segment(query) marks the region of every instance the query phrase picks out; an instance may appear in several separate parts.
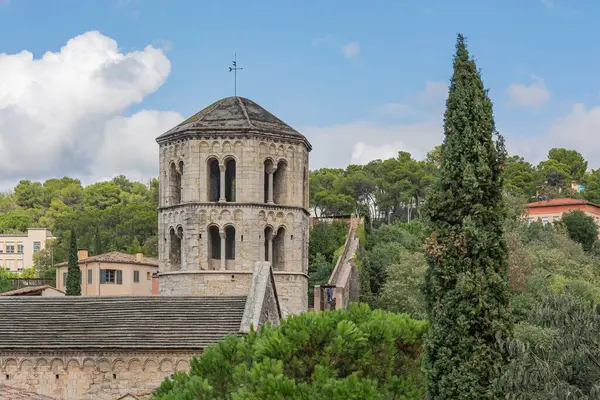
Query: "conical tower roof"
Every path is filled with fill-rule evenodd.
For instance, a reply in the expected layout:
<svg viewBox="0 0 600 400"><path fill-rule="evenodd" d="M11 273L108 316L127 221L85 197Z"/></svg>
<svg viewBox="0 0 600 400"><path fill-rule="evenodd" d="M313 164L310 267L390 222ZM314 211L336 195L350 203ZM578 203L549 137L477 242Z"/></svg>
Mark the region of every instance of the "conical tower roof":
<svg viewBox="0 0 600 400"><path fill-rule="evenodd" d="M310 149L310 145L304 136L271 113L253 101L242 97L234 96L221 99L195 114L157 138L157 142L161 143L169 139L182 138L191 134L247 133L262 133L269 135L291 137L305 141Z"/></svg>

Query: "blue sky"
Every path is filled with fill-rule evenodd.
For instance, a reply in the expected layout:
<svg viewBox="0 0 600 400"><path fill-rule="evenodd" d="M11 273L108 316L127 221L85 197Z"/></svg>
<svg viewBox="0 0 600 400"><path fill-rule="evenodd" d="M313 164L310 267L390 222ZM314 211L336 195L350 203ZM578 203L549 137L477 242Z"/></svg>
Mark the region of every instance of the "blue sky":
<svg viewBox="0 0 600 400"><path fill-rule="evenodd" d="M84 1L0 0L0 54L4 53L5 69L0 61L0 111L10 103L2 103L2 83L12 80L6 59L27 49L37 60L47 52L59 53L69 40L90 31L99 31L102 36L116 41L120 54L143 52L147 45L163 50L171 66L163 79L123 102L124 106L103 116L112 121L117 113L127 118L143 110L174 112L183 118L219 99L233 94L233 77L227 70L235 52L242 70L238 76L238 94L252 99L307 135L313 144L312 167L342 167L351 162L364 162L377 157L387 157L401 149L420 157L441 140L441 120L446 82L450 78L457 31L467 35L469 49L476 58L495 106L497 127L507 138L509 150L517 152L536 162L543 159L551 146L575 147L590 160L590 167L600 167L600 145L595 138L600 124L600 101L599 50L594 45L599 29L600 2L590 0L414 1L262 1L112 0ZM50 161L56 167L42 171L15 169L5 180L15 180L18 175L40 180L46 174L76 173L78 160L57 163L58 156ZM58 151L62 155L79 149L73 143L80 139L73 135ZM20 88L7 91L21 108L31 109L19 96ZM143 135L153 147L156 132L151 129ZM77 120L75 126L96 126L103 122L96 119L93 124ZM102 172L85 170L90 179L102 178ZM64 93L55 87L53 101L59 102ZM0 112L0 147L2 143L2 129L8 134ZM45 84L35 71L30 81ZM151 174L152 167L143 167L140 175ZM124 172L135 172L135 166L123 166ZM60 114L66 110L52 110L48 115ZM74 135L85 136L80 127ZM109 139L98 133L99 141ZM88 111L94 115L92 101ZM157 157L147 163L156 165Z"/></svg>

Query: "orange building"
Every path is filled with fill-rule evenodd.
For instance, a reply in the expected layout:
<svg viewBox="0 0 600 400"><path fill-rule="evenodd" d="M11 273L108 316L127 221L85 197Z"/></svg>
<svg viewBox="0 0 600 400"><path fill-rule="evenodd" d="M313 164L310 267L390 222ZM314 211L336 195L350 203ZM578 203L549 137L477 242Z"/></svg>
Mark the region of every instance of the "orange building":
<svg viewBox="0 0 600 400"><path fill-rule="evenodd" d="M569 198L557 198L552 200L533 202L526 205L526 211L530 222L538 220L544 223L559 221L564 213L576 210L582 211L587 215L593 217L596 223L600 225L600 206L585 200Z"/></svg>

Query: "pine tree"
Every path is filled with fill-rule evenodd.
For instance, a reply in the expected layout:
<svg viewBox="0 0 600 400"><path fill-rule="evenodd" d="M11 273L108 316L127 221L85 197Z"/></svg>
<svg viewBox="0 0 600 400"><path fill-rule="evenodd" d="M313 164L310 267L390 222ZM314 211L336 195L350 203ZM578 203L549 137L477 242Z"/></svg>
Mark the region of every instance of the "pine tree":
<svg viewBox="0 0 600 400"><path fill-rule="evenodd" d="M426 205L425 215L432 232L426 243L428 264L425 292L430 323L430 330L426 348L427 398L432 399L480 399L501 398L502 394L497 391L495 382L507 357L503 344L510 333L509 297L507 279L507 249L503 234L503 223L505 216L500 175L505 157L504 141L495 128L492 105L473 59L469 56L463 35L458 35L454 65L444 119L444 142L442 146L439 174Z"/></svg>
<svg viewBox="0 0 600 400"><path fill-rule="evenodd" d="M66 291L67 296L81 296L81 271L78 263L77 246L75 231L71 230L70 243L67 278Z"/></svg>

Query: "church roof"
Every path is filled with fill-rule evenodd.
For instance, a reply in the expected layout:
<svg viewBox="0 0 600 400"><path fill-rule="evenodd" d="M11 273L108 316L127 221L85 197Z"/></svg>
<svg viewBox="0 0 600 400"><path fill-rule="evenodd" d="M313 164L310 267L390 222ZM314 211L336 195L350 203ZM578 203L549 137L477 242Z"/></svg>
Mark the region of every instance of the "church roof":
<svg viewBox="0 0 600 400"><path fill-rule="evenodd" d="M221 99L195 114L157 138L159 143L167 139L185 136L185 133L205 133L209 134L220 133L241 133L252 132L293 137L306 140L304 136L271 113L253 101L239 96L234 96Z"/></svg>
<svg viewBox="0 0 600 400"><path fill-rule="evenodd" d="M239 333L247 296L199 297L194 296L98 297L68 297L0 297L0 349L179 349L201 349L222 339L225 335Z"/></svg>

